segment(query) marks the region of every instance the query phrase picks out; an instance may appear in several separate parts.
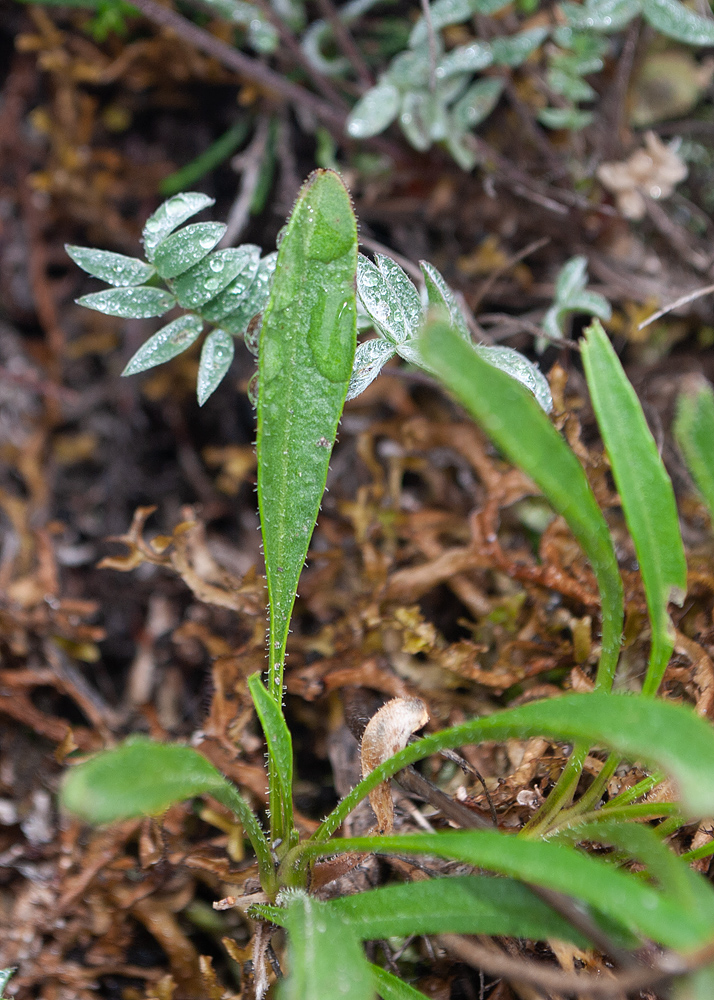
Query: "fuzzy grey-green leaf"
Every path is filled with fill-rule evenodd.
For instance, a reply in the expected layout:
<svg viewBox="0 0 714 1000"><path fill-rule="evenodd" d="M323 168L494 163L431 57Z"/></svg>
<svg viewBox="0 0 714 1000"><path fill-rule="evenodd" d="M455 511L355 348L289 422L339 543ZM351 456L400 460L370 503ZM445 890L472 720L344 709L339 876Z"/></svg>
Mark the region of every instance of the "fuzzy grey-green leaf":
<svg viewBox="0 0 714 1000"><path fill-rule="evenodd" d="M154 266L137 258L133 258L117 253L90 248L65 244L65 249L70 258L87 273L102 280L115 287L121 287L139 285L147 281L155 272Z"/></svg>
<svg viewBox="0 0 714 1000"><path fill-rule="evenodd" d="M144 227L142 237L147 258L152 261L155 248L180 225L205 208L214 204L214 199L204 194L196 192L185 192L176 195L163 203L149 218Z"/></svg>
<svg viewBox="0 0 714 1000"><path fill-rule="evenodd" d="M367 258L360 254L358 259L357 276L357 289L363 306L372 319L378 332L395 345L403 342L416 335L416 330L405 311L399 287L394 287L390 279L374 264Z"/></svg>
<svg viewBox="0 0 714 1000"><path fill-rule="evenodd" d="M221 316L220 321L223 327L235 336L244 335L251 320L265 308L268 300L271 280L276 267L277 253L275 252L266 256L259 262L254 277L247 290L242 295L237 287L231 286L215 301L221 303L217 308L222 312L227 305L231 305L231 311ZM212 302L202 311L208 320L214 315ZM232 304L237 301L237 305Z"/></svg>
<svg viewBox="0 0 714 1000"><path fill-rule="evenodd" d="M226 375L234 356L234 341L232 335L221 329L212 331L204 342L201 354L197 379L197 396L200 407L204 404Z"/></svg>
<svg viewBox="0 0 714 1000"><path fill-rule="evenodd" d="M347 120L346 129L347 133L354 138L362 139L381 133L396 117L399 109L400 99L400 93L394 84L385 79L380 82L365 93L352 110Z"/></svg>
<svg viewBox="0 0 714 1000"><path fill-rule="evenodd" d="M143 344L130 359L122 373L123 376L135 374L165 362L185 351L199 336L203 327L203 322L201 318L193 314L186 314L163 327Z"/></svg>
<svg viewBox="0 0 714 1000"><path fill-rule="evenodd" d="M154 254L154 262L157 270L161 277L169 279L178 276L192 267L209 254L220 240L226 229L226 225L219 223L197 223L183 228L161 242L157 247Z"/></svg>
<svg viewBox="0 0 714 1000"><path fill-rule="evenodd" d="M250 259L240 248L231 248L213 252L174 280L173 289L181 306L188 308L197 309L217 296L243 272Z"/></svg>
<svg viewBox="0 0 714 1000"><path fill-rule="evenodd" d="M236 311L253 291L253 285L258 273L260 262L260 249L257 245L247 244L238 248L237 252L241 254L242 264L234 278L228 286L214 297L210 299L202 309L202 314L207 321L215 323L221 321L226 316ZM237 332L231 329L232 334Z"/></svg>
<svg viewBox="0 0 714 1000"><path fill-rule="evenodd" d="M698 14L677 0L642 0L642 11L644 19L655 29L670 38L694 46L714 46L714 21Z"/></svg>
<svg viewBox="0 0 714 1000"><path fill-rule="evenodd" d="M127 318L149 318L162 316L176 304L175 297L163 289L142 286L138 287L115 288L83 296L76 300L78 304L105 314Z"/></svg>

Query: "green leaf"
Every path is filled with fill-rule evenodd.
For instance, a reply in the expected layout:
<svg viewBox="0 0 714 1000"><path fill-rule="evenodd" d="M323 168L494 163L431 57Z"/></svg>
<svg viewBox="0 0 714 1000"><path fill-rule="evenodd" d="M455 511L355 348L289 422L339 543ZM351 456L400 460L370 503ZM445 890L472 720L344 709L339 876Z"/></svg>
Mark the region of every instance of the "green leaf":
<svg viewBox="0 0 714 1000"><path fill-rule="evenodd" d="M703 497L714 521L714 392L709 384L704 382L693 392L684 392L678 397L676 418L674 425L675 437L697 486Z"/></svg>
<svg viewBox="0 0 714 1000"><path fill-rule="evenodd" d="M714 965L710 965L687 976L675 980L672 987L672 1000L710 1000L714 995Z"/></svg>
<svg viewBox="0 0 714 1000"><path fill-rule="evenodd" d="M474 348L479 356L493 366L504 372L516 380L533 394L545 413L550 413L553 407L552 397L548 381L536 365L531 362L521 353L511 348L500 346L478 345Z"/></svg>
<svg viewBox="0 0 714 1000"><path fill-rule="evenodd" d="M394 854L411 853L452 859L572 896L592 906L609 919L633 933L669 947L691 951L709 941L714 933L714 922L711 913L704 914L676 902L670 897L645 884L636 876L563 844L550 841L532 840L491 830L450 830L432 834L417 834L347 838L306 848L305 855L355 851L362 851Z"/></svg>
<svg viewBox="0 0 714 1000"><path fill-rule="evenodd" d="M428 325L422 344L424 356L438 376L464 405L502 451L534 480L556 511L563 516L591 563L598 581L602 603L602 651L598 675L599 688L609 689L617 662L623 618L622 586L614 550L608 527L593 495L584 472L573 452L551 424L533 396L507 375L480 358L477 352L446 324L438 322Z"/></svg>
<svg viewBox="0 0 714 1000"><path fill-rule="evenodd" d="M363 139L380 133L386 129L397 116L401 99L400 94L396 86L385 78L365 93L352 110L347 120L346 127L347 133L354 138Z"/></svg>
<svg viewBox="0 0 714 1000"><path fill-rule="evenodd" d="M294 890L283 893L283 900L288 902L286 925L289 937L288 960L289 975L278 985L277 1000L327 1000L338 996L342 1000L374 1000L373 977L360 943L348 925L330 916L326 905L303 892Z"/></svg>
<svg viewBox="0 0 714 1000"><path fill-rule="evenodd" d="M160 275L166 279L178 276L202 260L218 244L227 227L220 223L199 223L185 227L162 241L155 249L153 260Z"/></svg>
<svg viewBox="0 0 714 1000"><path fill-rule="evenodd" d="M132 357L122 372L123 376L133 375L167 361L185 351L199 336L203 328L202 318L193 314L185 314L159 330L140 347Z"/></svg>
<svg viewBox="0 0 714 1000"><path fill-rule="evenodd" d="M549 29L545 27L536 27L522 31L514 36L496 38L490 41L494 64L512 67L520 66L541 44L549 34Z"/></svg>
<svg viewBox="0 0 714 1000"><path fill-rule="evenodd" d="M559 304L567 305L573 295L585 288L587 281L587 258L583 256L576 256L567 261L559 272L555 282L555 299Z"/></svg>
<svg viewBox="0 0 714 1000"><path fill-rule="evenodd" d="M232 336L224 330L218 329L211 332L204 342L201 354L197 379L197 398L200 406L204 405L226 375L234 357L234 341Z"/></svg>
<svg viewBox="0 0 714 1000"><path fill-rule="evenodd" d="M269 790L270 798L271 839L288 841L292 837L293 831L292 789L293 779L293 752L291 735L279 706L262 684L260 676L257 672L248 678L248 686L265 736L275 781L271 781Z"/></svg>
<svg viewBox="0 0 714 1000"><path fill-rule="evenodd" d="M289 624L297 587L324 490L330 457L352 370L356 341L355 275L357 264L357 227L349 195L338 174L324 170L313 173L300 192L278 251L278 262L262 324L260 340L257 423L258 491L270 608L270 693L278 703L282 697L282 668Z"/></svg>
<svg viewBox="0 0 714 1000"><path fill-rule="evenodd" d="M222 312L227 306L231 310L221 316L220 321L226 330L236 336L244 335L251 320L264 309L268 300L270 285L277 261L277 252L264 256L257 265L253 279L247 288L241 292L242 276L213 302L209 303L203 310L203 315L210 320L218 311Z"/></svg>
<svg viewBox="0 0 714 1000"><path fill-rule="evenodd" d="M210 794L233 812L240 820L252 844L263 870L272 872L273 865L268 844L253 812L234 786L228 782L212 764L191 747L155 742L142 736L134 736L116 748L101 752L68 771L63 778L60 799L63 808L92 824L103 824L144 815L160 815L173 804L198 795Z"/></svg>
<svg viewBox="0 0 714 1000"><path fill-rule="evenodd" d="M415 89L427 87L429 83L430 73L430 55L427 43L412 51L408 50L400 53L394 58L386 75L389 82L396 86L403 93Z"/></svg>
<svg viewBox="0 0 714 1000"><path fill-rule="evenodd" d="M360 395L377 376L386 362L395 355L395 347L391 342L381 338L376 338L359 344L356 350L352 373L346 399L350 400Z"/></svg>
<svg viewBox="0 0 714 1000"><path fill-rule="evenodd" d="M467 343L471 344L471 335L465 318L453 292L437 269L431 264L425 261L419 261L424 280L428 299L429 307L437 310L441 309L445 311L452 326Z"/></svg>
<svg viewBox="0 0 714 1000"><path fill-rule="evenodd" d="M638 860L646 865L650 875L654 876L663 891L683 907L690 908L714 924L714 893L710 884L699 873L694 871L661 841L655 830L643 824L604 819L576 826L565 835L569 839L585 840L616 847L627 854L629 858Z"/></svg>
<svg viewBox="0 0 714 1000"><path fill-rule="evenodd" d="M155 272L155 268L139 259L130 257L117 253L65 244L65 250L72 260L87 273L117 287L140 285L149 279Z"/></svg>
<svg viewBox="0 0 714 1000"><path fill-rule="evenodd" d="M5 990L10 979L16 973L17 969L16 967L7 967L9 968L0 969L0 1000L3 1000L5 994Z"/></svg>
<svg viewBox="0 0 714 1000"><path fill-rule="evenodd" d="M691 10L678 0L642 0L642 11L644 19L655 29L670 38L694 46L714 46L714 20L705 18Z"/></svg>
<svg viewBox="0 0 714 1000"><path fill-rule="evenodd" d="M162 316L176 304L175 297L163 289L142 286L138 287L118 288L85 295L76 300L78 304L105 314L127 318L148 318Z"/></svg>
<svg viewBox="0 0 714 1000"><path fill-rule="evenodd" d="M370 967L375 987L382 1000L428 1000L425 994L373 963Z"/></svg>
<svg viewBox="0 0 714 1000"><path fill-rule="evenodd" d="M486 43L476 41L467 45L454 48L442 59L436 68L435 73L437 79L445 79L451 76L465 72L472 73L485 68L493 63L493 54L490 46Z"/></svg>
<svg viewBox="0 0 714 1000"><path fill-rule="evenodd" d="M581 101L591 101L597 99L597 93L580 75L569 72L557 66L551 65L547 74L547 85L550 90L565 97L574 102Z"/></svg>
<svg viewBox="0 0 714 1000"><path fill-rule="evenodd" d="M434 753L484 741L545 736L557 740L608 747L632 761L638 761L656 770L660 766L674 778L681 796L683 811L691 816L714 816L714 775L710 763L714 758L714 733L708 724L682 705L631 695L594 693L585 695L567 695L510 709L448 729L414 742L372 771L343 799L313 835L312 840L323 840L332 834L356 805L379 783L388 779L405 767Z"/></svg>
<svg viewBox="0 0 714 1000"><path fill-rule="evenodd" d="M184 192L173 197L164 202L149 218L144 227L142 236L147 258L153 262L153 252L160 243L180 225L205 208L214 204L214 199L206 195L195 192Z"/></svg>
<svg viewBox="0 0 714 1000"><path fill-rule="evenodd" d="M583 5L570 2L561 3L560 7L565 15L570 26L579 30L612 33L622 30L629 22L641 12L642 8L641 0L591 0Z"/></svg>
<svg viewBox="0 0 714 1000"><path fill-rule="evenodd" d="M246 117L238 121L197 157L178 170L163 179L159 185L159 190L162 195L169 196L198 181L205 175L214 170L230 156L246 138L250 129L250 119ZM258 13L253 5L250 5L254 15Z"/></svg>
<svg viewBox="0 0 714 1000"><path fill-rule="evenodd" d="M407 92L403 99L399 122L403 132L410 144L419 151L424 152L430 147L433 139L433 128L438 112L434 95L425 90L415 90ZM445 117L445 109L441 109Z"/></svg>
<svg viewBox="0 0 714 1000"><path fill-rule="evenodd" d="M673 489L636 395L600 323L595 320L587 330L582 348L582 358L593 405L621 501L627 525L633 540L643 579L652 631L651 653L643 688L645 694L656 693L673 649L674 635L668 612L668 602L682 603L686 593L687 569Z"/></svg>
<svg viewBox="0 0 714 1000"><path fill-rule="evenodd" d="M468 875L393 885L332 900L328 904L331 916L346 921L361 940L373 940L399 936L451 933L499 935L542 940L553 937L587 946L587 940L564 919L520 882L480 875Z"/></svg>
<svg viewBox="0 0 714 1000"><path fill-rule="evenodd" d="M230 248L212 253L175 279L172 286L180 305L186 308L197 309L213 299L231 285L238 276L242 274L252 261L252 256L244 251L244 248Z"/></svg>
<svg viewBox="0 0 714 1000"><path fill-rule="evenodd" d="M416 290L400 267L404 280L397 278L395 271L384 267L384 261L390 259L378 255L378 263L374 264L367 258L360 254L358 258L357 275L357 288L362 304L374 323L376 330L386 339L394 345L400 344L416 335L421 321L421 305ZM417 302L412 297L410 302L405 294L405 282L410 285Z"/></svg>
<svg viewBox="0 0 714 1000"><path fill-rule="evenodd" d="M483 122L492 112L500 99L505 83L502 78L485 78L472 84L465 93L452 108L452 116L458 128L464 131L474 128Z"/></svg>

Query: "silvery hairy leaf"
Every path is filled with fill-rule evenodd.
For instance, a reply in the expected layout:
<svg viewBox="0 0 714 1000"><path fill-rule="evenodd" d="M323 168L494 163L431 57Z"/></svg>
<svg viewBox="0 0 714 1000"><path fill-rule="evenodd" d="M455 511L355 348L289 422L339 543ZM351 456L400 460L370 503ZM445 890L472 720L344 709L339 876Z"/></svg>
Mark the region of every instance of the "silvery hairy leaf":
<svg viewBox="0 0 714 1000"><path fill-rule="evenodd" d="M197 396L200 407L204 404L226 375L234 356L234 341L232 336L224 330L219 329L213 331L204 342L201 354L197 379Z"/></svg>
<svg viewBox="0 0 714 1000"><path fill-rule="evenodd" d="M126 318L148 318L162 316L176 304L175 297L165 290L149 287L142 286L138 287L115 288L85 295L76 300L77 304L93 309L104 314Z"/></svg>
<svg viewBox="0 0 714 1000"><path fill-rule="evenodd" d="M242 248L230 248L212 253L175 279L172 286L180 305L186 308L198 308L217 296L243 272L250 259L249 255L244 252Z"/></svg>
<svg viewBox="0 0 714 1000"><path fill-rule="evenodd" d="M553 407L552 397L549 385L545 377L536 365L532 363L518 351L510 348L499 346L478 345L475 349L480 356L490 364L514 378L530 391L545 412L550 413Z"/></svg>
<svg viewBox="0 0 714 1000"><path fill-rule="evenodd" d="M147 258L153 262L153 252L158 245L179 226L193 216L207 207L214 204L214 199L197 192L186 192L177 195L164 202L149 218L144 227L142 237Z"/></svg>
<svg viewBox="0 0 714 1000"><path fill-rule="evenodd" d="M122 287L140 285L147 281L155 272L155 268L141 260L116 253L90 248L75 246L66 244L65 249L70 258L82 268L87 273L116 287Z"/></svg>
<svg viewBox="0 0 714 1000"><path fill-rule="evenodd" d="M215 247L222 237L226 229L225 224L208 222L190 225L169 236L156 247L153 260L160 276L167 279L180 275L203 259Z"/></svg>
<svg viewBox="0 0 714 1000"><path fill-rule="evenodd" d="M192 314L185 314L159 330L142 345L131 358L122 373L123 376L135 374L170 360L184 351L197 339L203 329L203 322L200 316Z"/></svg>
<svg viewBox="0 0 714 1000"><path fill-rule="evenodd" d="M355 106L347 119L346 130L348 134L355 138L364 138L381 133L397 116L401 99L399 91L395 85L384 78L375 86L368 90Z"/></svg>
<svg viewBox="0 0 714 1000"><path fill-rule="evenodd" d="M377 338L358 344L346 399L350 400L361 394L378 375L384 365L395 353L395 346L387 340L381 338Z"/></svg>

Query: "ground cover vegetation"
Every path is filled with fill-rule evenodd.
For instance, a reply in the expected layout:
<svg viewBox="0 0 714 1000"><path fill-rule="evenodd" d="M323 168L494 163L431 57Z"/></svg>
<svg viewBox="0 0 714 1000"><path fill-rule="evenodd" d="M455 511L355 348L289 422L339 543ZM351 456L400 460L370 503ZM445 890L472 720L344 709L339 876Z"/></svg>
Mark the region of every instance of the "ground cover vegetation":
<svg viewBox="0 0 714 1000"><path fill-rule="evenodd" d="M2 140L7 239L3 253L3 571L2 766L4 985L7 995L162 997L389 997L712 996L714 917L709 868L714 810L711 635L714 395L703 374L709 371L707 144L710 18L677 2L540 7L437 3L415 11L350 4L342 8L208 3L201 10L142 2L125 4L13 7L7 21ZM194 221L218 199L228 222ZM145 523L156 507L165 532L146 541ZM208 127L190 153L186 134L203 115ZM96 565L110 535L123 545ZM666 143L667 131L699 138Z"/></svg>

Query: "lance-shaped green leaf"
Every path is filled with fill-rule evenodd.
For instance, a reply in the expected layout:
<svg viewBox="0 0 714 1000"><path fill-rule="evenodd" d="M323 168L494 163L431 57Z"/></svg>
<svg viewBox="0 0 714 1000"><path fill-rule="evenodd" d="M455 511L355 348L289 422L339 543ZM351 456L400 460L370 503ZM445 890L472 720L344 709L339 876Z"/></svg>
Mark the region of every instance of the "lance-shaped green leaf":
<svg viewBox="0 0 714 1000"><path fill-rule="evenodd" d="M202 318L194 314L184 314L158 331L143 344L130 359L122 373L123 376L135 374L165 362L185 351L199 336L203 328Z"/></svg>
<svg viewBox="0 0 714 1000"><path fill-rule="evenodd" d="M651 939L666 946L690 952L710 941L714 933L714 920L710 911L703 913L677 902L668 895L642 882L638 877L564 844L550 841L531 840L491 830L460 830L426 834L362 837L335 840L331 843L305 847L305 855L314 857L320 854L355 851L401 854L405 852L452 859L572 896L593 907L617 925L636 935Z"/></svg>
<svg viewBox="0 0 714 1000"><path fill-rule="evenodd" d="M346 1000L374 1000L371 970L358 939L348 924L329 914L326 904L300 891L288 891L283 897L288 904L286 922L288 933L288 976L280 983L277 993L278 1000L326 1000L337 996Z"/></svg>
<svg viewBox="0 0 714 1000"><path fill-rule="evenodd" d="M396 86L387 79L383 79L375 86L369 89L357 103L347 119L346 132L354 138L363 139L380 133L386 129L396 117L399 110L401 96Z"/></svg>
<svg viewBox="0 0 714 1000"><path fill-rule="evenodd" d="M677 0L642 0L642 11L644 19L658 31L672 39L696 46L714 46L714 21L698 14Z"/></svg>
<svg viewBox="0 0 714 1000"><path fill-rule="evenodd" d="M673 489L636 395L602 326L596 321L587 330L582 349L583 363L593 405L621 501L627 525L633 540L643 579L652 631L651 651L642 693L654 694L658 688L673 649L674 635L668 612L669 600L681 604L686 593L687 569Z"/></svg>
<svg viewBox="0 0 714 1000"><path fill-rule="evenodd" d="M635 16L641 13L642 7L640 0L591 0L583 5L565 1L559 6L565 15L570 26L579 30L611 33L622 30Z"/></svg>
<svg viewBox="0 0 714 1000"><path fill-rule="evenodd" d="M214 252L175 279L172 286L180 305L186 308L197 309L218 295L242 273L249 259L243 248L231 248Z"/></svg>
<svg viewBox="0 0 714 1000"><path fill-rule="evenodd" d="M198 795L209 794L226 806L239 818L261 864L261 871L272 872L273 865L268 844L255 816L246 802L234 786L224 778L216 768L191 747L155 742L142 736L135 736L116 748L104 751L71 769L64 775L60 798L63 807L88 822L97 825L144 815L153 816L160 815L173 804Z"/></svg>
<svg viewBox="0 0 714 1000"><path fill-rule="evenodd" d="M473 42L471 44L454 48L441 60L435 71L437 79L445 79L454 75L466 72L472 73L489 66L493 61L493 55L489 43Z"/></svg>
<svg viewBox="0 0 714 1000"><path fill-rule="evenodd" d="M714 392L708 382L703 382L694 392L686 391L680 395L677 405L677 412L674 428L675 437L697 486L714 520Z"/></svg>
<svg viewBox="0 0 714 1000"><path fill-rule="evenodd" d="M505 83L502 78L485 78L477 81L469 87L462 97L456 102L451 110L452 118L459 129L465 131L475 128L489 116L500 99Z"/></svg>
<svg viewBox="0 0 714 1000"><path fill-rule="evenodd" d="M682 811L689 816L714 816L714 772L710 766L714 756L714 730L685 706L632 695L593 693L585 695L567 695L510 709L445 730L416 741L370 772L338 805L313 835L312 840L323 840L331 836L359 801L366 797L373 788L410 764L441 751L484 741L543 736L556 740L608 747L627 759L640 762L656 770L660 767L673 777L681 795Z"/></svg>
<svg viewBox="0 0 714 1000"><path fill-rule="evenodd" d="M197 223L183 228L161 242L156 248L152 259L160 276L167 279L180 275L203 259L218 244L227 227L220 223Z"/></svg>
<svg viewBox="0 0 714 1000"><path fill-rule="evenodd" d="M213 331L205 340L202 348L197 379L197 398L200 406L204 405L226 375L233 359L235 350L233 337L223 329Z"/></svg>
<svg viewBox="0 0 714 1000"><path fill-rule="evenodd" d="M149 218L144 227L142 237L147 258L153 262L155 248L178 227L190 218L207 207L214 204L214 199L201 193L195 192L185 192L176 195L163 203Z"/></svg>
<svg viewBox="0 0 714 1000"><path fill-rule="evenodd" d="M275 780L271 781L269 789L270 803L271 838L274 842L282 839L287 843L293 834L292 809L293 756L291 735L279 705L262 684L260 676L257 672L249 677L248 685L265 737Z"/></svg>
<svg viewBox="0 0 714 1000"><path fill-rule="evenodd" d="M499 935L541 940L556 938L587 947L588 940L521 882L480 875L468 875L392 885L332 900L327 903L329 919L339 919L348 924L360 940L374 940L400 936L452 933ZM262 907L260 913L281 926L285 926L286 914L277 907Z"/></svg>
<svg viewBox="0 0 714 1000"><path fill-rule="evenodd" d="M336 172L316 171L302 187L283 237L260 336L257 423L258 492L270 608L270 694L279 702L282 697L282 669L289 625L297 587L324 490L330 457L352 370L356 341L355 277L357 262L357 229L349 194Z"/></svg>
<svg viewBox="0 0 714 1000"><path fill-rule="evenodd" d="M464 405L502 451L534 480L557 512L563 516L591 562L599 585L602 604L602 651L598 673L598 687L610 689L619 653L623 615L622 586L610 533L583 470L573 452L549 421L534 397L508 375L489 364L446 323L436 322L428 325L422 340L422 351L431 368Z"/></svg>
<svg viewBox="0 0 714 1000"><path fill-rule="evenodd" d="M382 1000L428 1000L425 994L381 967L371 963L370 967L375 987Z"/></svg>
<svg viewBox="0 0 714 1000"><path fill-rule="evenodd" d="M257 245L247 244L238 248L237 252L241 254L242 260L242 265L237 275L227 287L208 302L202 310L202 314L208 322L219 322L225 316L235 311L245 300L251 290L257 275L260 263L260 249Z"/></svg>
<svg viewBox="0 0 714 1000"><path fill-rule="evenodd" d="M87 307L108 315L130 318L148 318L162 316L176 304L174 296L162 289L142 286L136 287L115 288L86 295L76 300L77 304Z"/></svg>
<svg viewBox="0 0 714 1000"><path fill-rule="evenodd" d="M66 244L65 249L70 258L87 273L102 280L115 287L133 286L143 284L155 273L155 267L139 259L107 251L70 245Z"/></svg>

